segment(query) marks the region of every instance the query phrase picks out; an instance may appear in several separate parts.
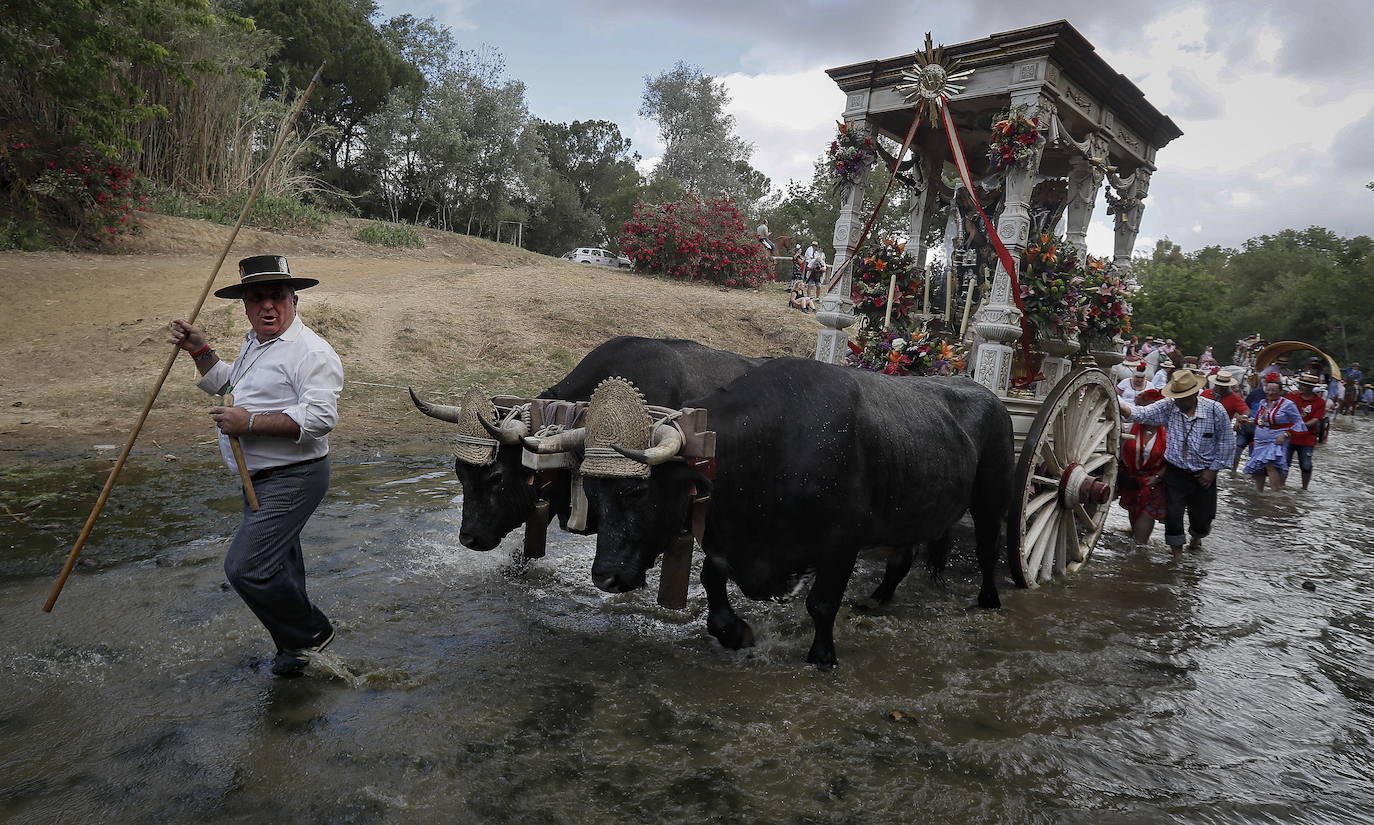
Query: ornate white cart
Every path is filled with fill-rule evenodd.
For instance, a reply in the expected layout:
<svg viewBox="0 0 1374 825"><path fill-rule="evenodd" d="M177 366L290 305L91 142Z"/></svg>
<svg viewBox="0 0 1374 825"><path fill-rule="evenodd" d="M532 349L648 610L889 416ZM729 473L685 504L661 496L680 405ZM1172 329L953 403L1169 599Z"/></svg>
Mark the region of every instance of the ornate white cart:
<svg viewBox="0 0 1374 825"><path fill-rule="evenodd" d="M1102 529L1116 484L1120 429L1115 387L1104 371L1123 357L1109 342L1080 342L1073 338L1041 341L1040 381L1014 378L1015 347L1026 334L1004 260L1018 262L1033 232L1051 231L1066 218L1065 238L1084 250L1089 223L1104 180L1109 213L1115 216L1115 266L1129 267L1157 150L1182 134L1175 124L1146 101L1138 88L1099 57L1090 43L1064 20L935 49L930 44L914 55L858 63L827 71L847 96L843 120L902 143L909 141L912 161L897 157L916 185L908 248L925 265L924 231L940 202L951 203L953 194L943 181L948 164L971 193L1000 192L1000 206L988 219L1010 255L983 256L988 271L966 273L970 282L986 276L992 284L973 317L971 376L1003 398L1013 419L1018 455L1015 496L1008 517L1008 551L1013 580L1031 588L1086 561ZM869 219L862 185L848 186L833 237L837 280L822 303L816 359L838 363L848 351L846 328L855 322L848 262ZM1029 162L993 172L984 158L992 116L1015 106L1037 115L1043 139ZM958 256L954 263L978 267L974 255ZM925 110L933 125L912 129Z"/></svg>

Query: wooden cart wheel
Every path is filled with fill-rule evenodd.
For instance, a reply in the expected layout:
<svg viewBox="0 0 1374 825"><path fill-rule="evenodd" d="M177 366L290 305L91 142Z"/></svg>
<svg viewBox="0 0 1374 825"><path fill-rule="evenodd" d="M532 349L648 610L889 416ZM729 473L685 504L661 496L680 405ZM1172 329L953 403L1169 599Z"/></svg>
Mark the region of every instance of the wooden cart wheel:
<svg viewBox="0 0 1374 825"><path fill-rule="evenodd" d="M1106 374L1092 367L1069 374L1053 388L1030 426L1018 460L1007 527L1009 561L1013 580L1019 587L1035 587L1057 575L1075 570L1086 561L1100 534L1115 492L1121 436L1121 422L1116 389Z"/></svg>

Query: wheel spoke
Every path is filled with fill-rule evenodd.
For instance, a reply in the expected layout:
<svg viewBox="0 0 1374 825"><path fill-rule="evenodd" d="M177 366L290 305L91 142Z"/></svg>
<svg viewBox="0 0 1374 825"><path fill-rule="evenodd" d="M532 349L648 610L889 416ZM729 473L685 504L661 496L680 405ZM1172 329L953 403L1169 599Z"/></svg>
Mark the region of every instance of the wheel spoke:
<svg viewBox="0 0 1374 825"><path fill-rule="evenodd" d="M1109 419L1105 421L1099 421L1094 425L1087 428L1085 438L1079 441L1077 455L1082 456L1090 455L1096 446L1102 442L1116 425L1115 421Z"/></svg>
<svg viewBox="0 0 1374 825"><path fill-rule="evenodd" d="M1057 497L1058 493L1057 489L1040 493L1030 500L1024 509L1023 514L1023 520L1028 519L1035 513L1047 504L1054 501Z"/></svg>
<svg viewBox="0 0 1374 825"><path fill-rule="evenodd" d="M1025 566L1030 579L1034 580L1038 568L1047 548L1052 542L1048 540L1053 538L1053 534L1048 532L1046 528L1056 522L1057 508L1051 507L1039 516L1034 523L1027 529L1022 547L1022 556L1026 561Z"/></svg>
<svg viewBox="0 0 1374 825"><path fill-rule="evenodd" d="M1103 453L1096 455L1082 464L1085 471L1092 473L1108 464L1117 457L1110 453Z"/></svg>
<svg viewBox="0 0 1374 825"><path fill-rule="evenodd" d="M1032 480L1038 483L1057 486L1060 481L1056 478L1052 478L1045 476L1034 474L1032 476Z"/></svg>
<svg viewBox="0 0 1374 825"><path fill-rule="evenodd" d="M1061 476L1066 466L1055 453L1052 445L1046 441L1042 440L1039 448L1042 461L1053 475L1057 476Z"/></svg>

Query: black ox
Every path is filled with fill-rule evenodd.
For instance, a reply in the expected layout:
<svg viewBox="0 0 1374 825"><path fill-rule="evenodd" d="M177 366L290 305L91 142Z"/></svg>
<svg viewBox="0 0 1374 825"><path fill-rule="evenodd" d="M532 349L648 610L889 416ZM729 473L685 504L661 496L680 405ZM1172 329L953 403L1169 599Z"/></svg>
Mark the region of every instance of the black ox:
<svg viewBox="0 0 1374 825"><path fill-rule="evenodd" d="M711 348L690 340L620 336L605 342L588 353L564 378L539 394L538 398L585 402L601 381L615 374L633 381L643 392L649 404L679 408L687 399L702 396L729 383L766 360ZM541 491L535 485L535 472L522 465L522 433L497 428L482 422L500 445L495 463L481 467L455 460L455 469L464 493L459 540L465 547L483 552L495 548L508 533L525 523L542 493L566 530L570 506L570 485L566 472L549 488ZM411 390L413 404L426 415L456 424L462 411L457 406L432 404L422 400ZM595 532L594 514L589 514L588 532Z"/></svg>
<svg viewBox="0 0 1374 825"><path fill-rule="evenodd" d="M652 468L648 478L584 478L585 493L599 523L593 581L603 591L624 592L644 585L646 571L680 533L688 517L690 493L711 490L702 544L706 556L701 576L708 598L708 631L729 649L753 645L752 631L730 606L724 583L732 579L750 599L761 600L787 595L804 573L815 572L806 603L815 628L807 661L828 669L836 664L833 623L860 550L872 547L906 548L890 566L874 598L883 602L910 569L912 543L930 542L932 558L944 559L953 526L967 510L973 517L982 582L977 604L988 609L1001 606L994 578L1000 528L1008 503L1014 466L1010 415L991 391L965 378L897 378L795 358L771 360L727 386L688 403L706 409L716 437L717 474L713 482L684 462L670 460L682 441L671 427L659 424L648 451L616 450Z"/></svg>

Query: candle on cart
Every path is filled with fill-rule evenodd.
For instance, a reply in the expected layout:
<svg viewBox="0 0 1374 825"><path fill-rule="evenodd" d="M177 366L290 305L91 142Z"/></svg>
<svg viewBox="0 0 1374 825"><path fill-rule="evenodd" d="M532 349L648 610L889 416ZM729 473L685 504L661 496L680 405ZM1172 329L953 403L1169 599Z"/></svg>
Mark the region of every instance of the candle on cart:
<svg viewBox="0 0 1374 825"><path fill-rule="evenodd" d="M946 325L952 325L953 291L953 268L951 267L946 270L945 307L945 312L944 317Z"/></svg>
<svg viewBox="0 0 1374 825"><path fill-rule="evenodd" d="M923 289L921 306L920 310L922 314L929 314L929 298L930 276L930 271L928 270L922 275L923 285Z"/></svg>
<svg viewBox="0 0 1374 825"><path fill-rule="evenodd" d="M974 280L970 278L964 304L963 315L960 330L960 338L962 339L965 334L970 318L971 305L974 286Z"/></svg>
<svg viewBox="0 0 1374 825"><path fill-rule="evenodd" d="M887 295L886 309L884 323L883 327L884 331L890 329L893 299L894 300L896 276L894 272L890 277L889 289Z"/></svg>

